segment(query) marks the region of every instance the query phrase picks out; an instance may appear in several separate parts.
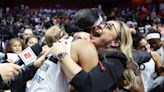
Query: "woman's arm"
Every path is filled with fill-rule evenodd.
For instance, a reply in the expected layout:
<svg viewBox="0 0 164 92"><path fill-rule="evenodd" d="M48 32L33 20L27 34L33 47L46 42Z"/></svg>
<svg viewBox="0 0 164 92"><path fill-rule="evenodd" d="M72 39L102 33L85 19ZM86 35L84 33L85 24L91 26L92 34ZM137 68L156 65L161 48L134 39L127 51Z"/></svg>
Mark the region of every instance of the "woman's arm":
<svg viewBox="0 0 164 92"><path fill-rule="evenodd" d="M68 54L64 56L60 62L61 62L62 69L63 69L66 76L67 76L68 80L73 80L71 79L83 69L76 63L75 64L75 60L74 62L71 57L70 57ZM55 43L54 44L51 51L54 57L58 57L56 56L59 55L61 53L65 53L66 51L66 45L62 43L57 43L59 42Z"/></svg>
<svg viewBox="0 0 164 92"><path fill-rule="evenodd" d="M164 72L161 70L162 65L160 61L160 55L156 52L152 51L151 54L155 62L155 65L156 71L159 75L164 76Z"/></svg>

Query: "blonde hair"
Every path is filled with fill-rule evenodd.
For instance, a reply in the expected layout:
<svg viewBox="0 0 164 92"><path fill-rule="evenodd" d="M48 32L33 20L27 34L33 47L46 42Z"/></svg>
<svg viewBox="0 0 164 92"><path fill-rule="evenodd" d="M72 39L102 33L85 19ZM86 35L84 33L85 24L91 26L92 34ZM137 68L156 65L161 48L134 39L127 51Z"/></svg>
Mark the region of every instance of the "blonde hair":
<svg viewBox="0 0 164 92"><path fill-rule="evenodd" d="M133 45L132 39L131 32L130 32L128 27L123 22L119 21L120 27L120 32L119 36L120 36L119 38L121 43L119 44L121 44L120 48L122 52L126 55L127 59L128 59L127 68L124 72L123 74L124 80L123 84L124 88L131 90L132 88L132 90L136 90L139 86L138 83L142 81L140 78L139 80L137 76L140 76L139 66L138 65L135 61L132 54L132 43Z"/></svg>
<svg viewBox="0 0 164 92"><path fill-rule="evenodd" d="M45 33L45 39L46 43L50 48L53 44L53 43L58 41L61 37L61 35L62 35L66 34L64 30L60 29L60 27L58 26L53 26L49 28Z"/></svg>

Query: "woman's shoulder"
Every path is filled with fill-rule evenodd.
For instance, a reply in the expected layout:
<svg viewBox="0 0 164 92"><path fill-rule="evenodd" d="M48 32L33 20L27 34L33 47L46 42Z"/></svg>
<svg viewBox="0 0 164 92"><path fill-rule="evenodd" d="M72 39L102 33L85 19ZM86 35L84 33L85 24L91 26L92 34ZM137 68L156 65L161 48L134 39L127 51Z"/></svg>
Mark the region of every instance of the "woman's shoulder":
<svg viewBox="0 0 164 92"><path fill-rule="evenodd" d="M108 62L113 61L111 62L116 61L121 61L125 67L127 62L127 57L124 55L125 54L118 50L112 50L114 51L108 50L106 51L100 56L100 60L103 60L101 61L105 60L105 62Z"/></svg>
<svg viewBox="0 0 164 92"><path fill-rule="evenodd" d="M151 51L151 55L157 57L155 56L160 56L159 53L158 53L155 51Z"/></svg>

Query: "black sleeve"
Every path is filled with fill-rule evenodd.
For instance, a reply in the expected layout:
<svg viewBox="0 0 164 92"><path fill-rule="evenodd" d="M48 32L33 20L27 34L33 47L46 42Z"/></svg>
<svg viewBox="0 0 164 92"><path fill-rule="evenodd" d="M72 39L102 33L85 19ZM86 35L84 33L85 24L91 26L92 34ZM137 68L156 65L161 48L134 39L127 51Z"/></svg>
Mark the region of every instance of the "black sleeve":
<svg viewBox="0 0 164 92"><path fill-rule="evenodd" d="M31 64L23 66L20 71L20 74L14 77L9 81L5 81L2 83L1 84L2 87L1 88L5 90L8 89L16 88L23 85L24 84L29 80L32 79L35 74L37 70L38 69L34 67L33 63L31 63Z"/></svg>
<svg viewBox="0 0 164 92"><path fill-rule="evenodd" d="M3 80L0 74L0 90L4 89L3 88Z"/></svg>
<svg viewBox="0 0 164 92"><path fill-rule="evenodd" d="M84 88L85 84L87 81L85 80L88 80L88 73L87 73L83 70L82 70L71 80L70 84L76 88L76 90L81 90L81 92L84 92L82 91Z"/></svg>
<svg viewBox="0 0 164 92"><path fill-rule="evenodd" d="M3 80L0 74L0 82L3 82Z"/></svg>
<svg viewBox="0 0 164 92"><path fill-rule="evenodd" d="M107 65L109 64L103 63L102 64L105 68L105 70L101 70L101 66L99 65L98 65L94 68L88 73L87 73L84 71L83 70L81 71L72 79L71 84L71 85L75 87L75 89L79 92L112 92L115 87L115 84L117 84L119 81L120 80L114 81L115 78L112 77L119 77L116 75L117 76L113 76L111 71L115 71L114 70L110 70L109 66ZM125 69L120 70L122 71ZM120 73L119 75L121 75ZM118 82L116 83L114 82Z"/></svg>
<svg viewBox="0 0 164 92"><path fill-rule="evenodd" d="M125 69L126 64L127 60L126 56L123 53L119 52L112 52L104 54L101 60L102 60L100 63L89 72L88 73L82 70L75 76L74 77L71 82L71 85L75 87L75 89L79 92L113 92L113 91L118 85Z"/></svg>

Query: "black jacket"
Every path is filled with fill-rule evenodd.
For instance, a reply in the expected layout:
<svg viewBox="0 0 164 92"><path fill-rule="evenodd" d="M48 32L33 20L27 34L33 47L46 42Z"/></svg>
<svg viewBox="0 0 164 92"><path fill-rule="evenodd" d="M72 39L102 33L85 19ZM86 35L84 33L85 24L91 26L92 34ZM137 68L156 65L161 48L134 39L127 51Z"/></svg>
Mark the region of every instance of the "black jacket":
<svg viewBox="0 0 164 92"><path fill-rule="evenodd" d="M139 66L144 63L149 61L151 58L151 54L145 51L137 50L138 51L133 51L133 54L132 52L134 60L136 61Z"/></svg>
<svg viewBox="0 0 164 92"><path fill-rule="evenodd" d="M118 85L122 76L123 72L124 71L126 67L125 67L127 60L126 56L122 53L117 51L111 52L111 51L102 55L102 57L100 57L101 61L101 64L99 64L88 73L82 70L74 77L70 83L73 85L78 92L112 92Z"/></svg>
<svg viewBox="0 0 164 92"><path fill-rule="evenodd" d="M16 89L15 92L24 92L25 87L21 86L24 85L28 80L32 79L35 74L37 70L38 69L34 67L33 63L31 63L31 64L23 66L20 71L20 74L14 77L9 81L0 81L0 90L15 89Z"/></svg>
<svg viewBox="0 0 164 92"><path fill-rule="evenodd" d="M73 85L78 92L113 92L114 89L118 86L121 79L124 71L126 68L127 59L125 55L122 53L118 51L106 51L100 58L100 59L102 63L102 65L101 65L99 64L88 73L82 70L74 77L70 83L72 85ZM133 54L133 56L135 60L139 65L150 60L151 56L149 53L142 51L134 51ZM102 71L102 66L106 69Z"/></svg>

